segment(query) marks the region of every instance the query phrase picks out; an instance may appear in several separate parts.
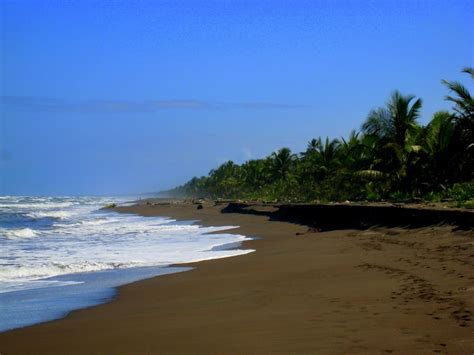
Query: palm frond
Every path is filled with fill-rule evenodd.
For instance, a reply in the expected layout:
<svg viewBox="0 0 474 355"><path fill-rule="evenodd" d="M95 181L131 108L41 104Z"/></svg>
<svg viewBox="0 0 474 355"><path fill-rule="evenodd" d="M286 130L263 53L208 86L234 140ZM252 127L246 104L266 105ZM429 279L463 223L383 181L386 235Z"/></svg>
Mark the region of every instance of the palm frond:
<svg viewBox="0 0 474 355"><path fill-rule="evenodd" d="M442 80L442 83L446 85L451 91L455 92L457 96L459 96L462 100L466 101L470 101L473 99L472 98L468 89L462 84L456 81L450 81ZM446 99L450 101L454 101L450 96L446 96Z"/></svg>
<svg viewBox="0 0 474 355"><path fill-rule="evenodd" d="M465 73L470 74L471 78L474 79L474 68L470 67L466 67L464 68L463 68L462 72Z"/></svg>
<svg viewBox="0 0 474 355"><path fill-rule="evenodd" d="M384 137L390 134L391 127L390 124L391 115L389 111L385 108L377 108L379 109L372 110L369 114L366 120L362 126L362 130L363 130L365 134L374 135L380 137Z"/></svg>
<svg viewBox="0 0 474 355"><path fill-rule="evenodd" d="M414 121L419 117L421 108L422 106L422 99L420 98L414 102L409 111L407 116L413 121Z"/></svg>

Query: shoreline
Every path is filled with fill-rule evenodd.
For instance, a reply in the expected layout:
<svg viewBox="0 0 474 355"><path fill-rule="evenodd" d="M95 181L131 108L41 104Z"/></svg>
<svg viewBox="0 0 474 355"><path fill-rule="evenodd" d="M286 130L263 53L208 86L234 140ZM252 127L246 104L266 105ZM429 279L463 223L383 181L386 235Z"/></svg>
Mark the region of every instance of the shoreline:
<svg viewBox="0 0 474 355"><path fill-rule="evenodd" d="M225 258L178 265L196 267L186 273L170 274L121 286L117 290L117 297L112 302L73 312L66 318L0 334L0 352L7 354L24 353L144 353L149 352L170 353L303 352L357 352L362 353L439 351L445 353L471 353L474 348L471 317L474 278L470 253L474 254L472 232L452 231L449 225L415 229L385 228L332 231L317 233L309 231L307 226L278 221L269 221L267 216L230 213L222 214L219 206L205 205L201 211L191 204L149 206L142 202L139 206L121 207L116 210L144 215L158 215L179 220L197 220L200 225L237 225L241 227L226 232L260 238L242 242L242 247L257 251L234 258Z"/></svg>
<svg viewBox="0 0 474 355"><path fill-rule="evenodd" d="M120 268L102 269L84 272L74 272L46 277L40 280L52 283L57 282L65 284L22 289L0 293L0 334L19 329L23 329L63 319L73 312L112 302L117 298L118 289L123 286L164 275L192 270L189 264L197 264L202 261L218 259L235 256L244 255L255 250L244 250L240 247L245 240L222 242L210 246L208 250L203 250L207 255L207 251L226 253L230 255L208 254L209 258L204 254L201 259L196 256L184 262L171 262L167 264L161 264ZM238 226L225 226L226 228L213 228L209 226L200 225L197 220L184 220L174 221L170 217L170 223L186 226L196 225L200 230L211 229L220 229L203 232L199 235L214 234L234 234L226 231L238 228ZM123 212L113 211L114 215L120 216ZM16 305L23 303L23 308L17 309ZM245 236L236 235L237 239L245 239ZM132 211L132 215L140 216ZM29 312L24 312L26 308Z"/></svg>
<svg viewBox="0 0 474 355"><path fill-rule="evenodd" d="M80 273L59 275L45 279L55 281L73 277L75 284L45 287L0 293L0 304L2 304L2 324L6 327L0 329L0 334L11 331L32 327L66 318L72 313L76 311L98 306L114 301L117 297L119 287L152 278L174 273L189 271L189 266L150 266L120 269L109 269ZM19 317L15 306L15 302L24 302L26 306L34 309L32 316L21 311Z"/></svg>

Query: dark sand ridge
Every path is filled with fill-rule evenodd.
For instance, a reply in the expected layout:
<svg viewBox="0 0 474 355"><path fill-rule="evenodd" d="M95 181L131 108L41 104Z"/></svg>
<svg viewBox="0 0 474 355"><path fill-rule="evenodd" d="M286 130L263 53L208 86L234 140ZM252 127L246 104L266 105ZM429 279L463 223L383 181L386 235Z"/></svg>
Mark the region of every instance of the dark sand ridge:
<svg viewBox="0 0 474 355"><path fill-rule="evenodd" d="M264 215L221 213L222 206L205 205L201 211L191 204L143 205L119 209L123 212L168 216L184 220L198 219L205 225L240 225L234 232L263 238L245 243L246 248L256 249L255 253L237 257L197 263L194 270L138 282L120 288L117 301L75 312L64 319L0 334L0 351L1 355L18 354L48 354L227 353L433 353L472 354L474 350L474 329L471 312L474 308L474 238L472 230L453 230L453 226L437 226L412 229L374 227L363 230L344 230L310 233L307 226L278 221L271 221Z"/></svg>

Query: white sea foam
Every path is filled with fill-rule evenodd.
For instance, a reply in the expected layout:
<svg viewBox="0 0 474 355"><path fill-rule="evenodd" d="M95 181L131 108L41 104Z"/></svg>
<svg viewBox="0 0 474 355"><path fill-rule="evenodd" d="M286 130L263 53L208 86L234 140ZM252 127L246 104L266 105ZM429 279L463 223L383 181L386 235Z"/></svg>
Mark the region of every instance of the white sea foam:
<svg viewBox="0 0 474 355"><path fill-rule="evenodd" d="M7 203L0 204L0 208L23 209L41 209L62 208L69 207L74 205L74 203L73 202L51 203L46 201L43 203L17 203L13 204Z"/></svg>
<svg viewBox="0 0 474 355"><path fill-rule="evenodd" d="M33 238L37 236L37 232L29 228L23 228L19 229L14 229L10 230L4 229L0 229L0 236L4 235L5 237L9 239L26 238Z"/></svg>
<svg viewBox="0 0 474 355"><path fill-rule="evenodd" d="M136 266L132 263L127 264L98 262L88 261L82 261L84 262L71 263L45 262L45 263L32 266L25 266L0 269L0 282L24 282L36 280L42 278L67 274L96 271L125 267L131 267Z"/></svg>
<svg viewBox="0 0 474 355"><path fill-rule="evenodd" d="M71 274L70 281L74 281L74 274L104 270L138 267L161 266L234 256L248 253L254 251L236 249L228 250L219 246L232 245L247 240L246 236L224 233L235 226L215 227L202 227L198 225L184 224L168 218L148 217L120 214L109 211L96 211L109 202L122 202L113 199L103 198L19 198L3 200L1 206L8 205L13 207L6 212L0 209L0 213L19 213L29 218L23 223L30 223L20 228L9 228L0 225L0 285L0 293L63 284L49 283L43 279L55 276ZM208 234L215 231L225 232L221 234Z"/></svg>
<svg viewBox="0 0 474 355"><path fill-rule="evenodd" d="M70 211L54 210L52 211L42 211L27 213L26 215L32 218L50 218L61 219L65 219L74 215L74 213Z"/></svg>
<svg viewBox="0 0 474 355"><path fill-rule="evenodd" d="M69 281L45 280L38 280L34 282L24 281L0 281L0 294L4 293L17 291L21 291L38 288L49 287L67 286L80 284L82 282Z"/></svg>
<svg viewBox="0 0 474 355"><path fill-rule="evenodd" d="M41 238L41 248L35 250L18 248L18 245L7 245L8 256L15 256L16 262L11 265L7 265L0 268L0 281L33 280L59 275L119 268L155 266L197 261L243 254L250 250L213 250L216 246L247 240L246 236L225 234L203 234L211 232L226 230L222 227L215 228L209 227L204 228L193 225L149 225L147 220L148 228L135 222L136 228L129 226L116 226L112 229L101 229L107 234L102 234L96 229L89 231L82 229L72 236L64 230L62 236L56 236L50 232L43 232Z"/></svg>

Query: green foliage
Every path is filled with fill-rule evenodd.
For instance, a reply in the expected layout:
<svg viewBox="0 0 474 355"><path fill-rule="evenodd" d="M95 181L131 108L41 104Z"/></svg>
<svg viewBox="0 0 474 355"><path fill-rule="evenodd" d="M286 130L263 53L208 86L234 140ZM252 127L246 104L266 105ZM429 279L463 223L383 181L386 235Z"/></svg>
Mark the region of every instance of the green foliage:
<svg viewBox="0 0 474 355"><path fill-rule="evenodd" d="M384 199L399 201L407 201L422 197L430 201L454 200L461 206L468 207L474 205L474 115L474 102L467 88L458 82L442 81L452 93L445 98L454 104L453 113L442 111L436 112L427 126L418 124L422 103L421 99L395 91L385 105L371 111L362 126L361 132L352 131L347 139L314 138L309 142L305 151L295 155L289 148L283 148L262 159L250 160L240 165L229 161L210 171L207 176L193 179L167 193L176 196L246 199L272 202L279 201L330 201L361 200L378 201ZM474 70L467 68L463 70L473 78Z"/></svg>
<svg viewBox="0 0 474 355"><path fill-rule="evenodd" d="M463 203L459 204L459 207L463 207L469 209L474 209L474 199L472 199L470 200L464 201Z"/></svg>
<svg viewBox="0 0 474 355"><path fill-rule="evenodd" d="M474 181L463 183L457 183L453 185L453 187L446 191L446 196L456 201L459 207L463 207L464 205L471 206L471 209L474 202Z"/></svg>

